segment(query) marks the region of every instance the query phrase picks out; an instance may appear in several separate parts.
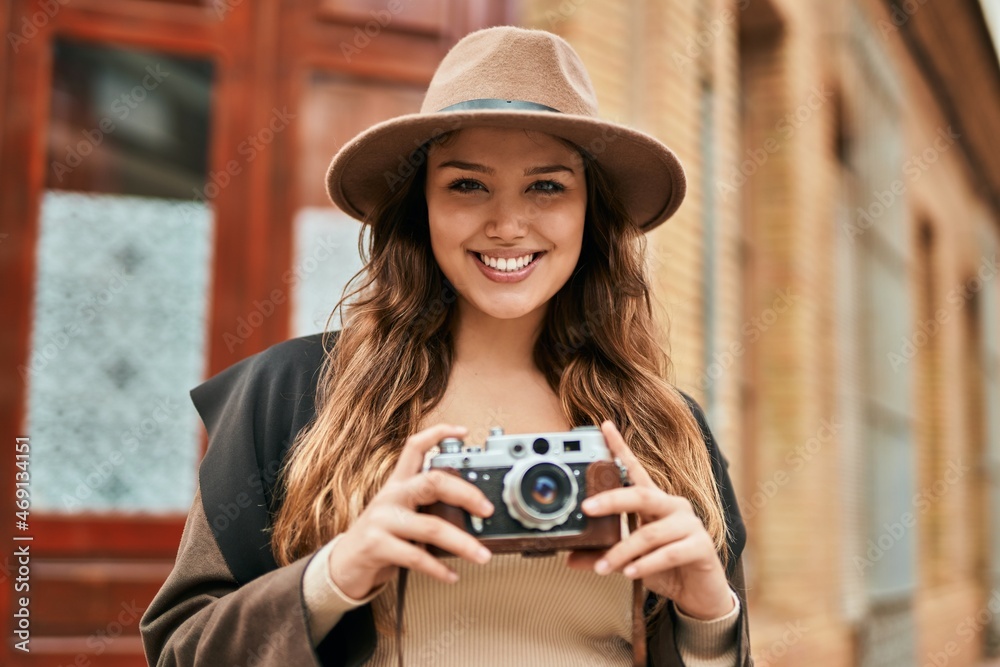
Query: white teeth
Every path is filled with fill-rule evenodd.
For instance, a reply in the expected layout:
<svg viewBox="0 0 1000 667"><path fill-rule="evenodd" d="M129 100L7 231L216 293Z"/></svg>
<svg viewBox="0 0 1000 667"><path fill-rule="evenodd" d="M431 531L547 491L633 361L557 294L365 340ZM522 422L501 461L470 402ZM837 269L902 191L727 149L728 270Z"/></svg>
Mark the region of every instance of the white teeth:
<svg viewBox="0 0 1000 667"><path fill-rule="evenodd" d="M480 260L485 264L499 271L509 272L522 269L534 259L535 254L529 254L521 257L513 258L495 258L479 253Z"/></svg>

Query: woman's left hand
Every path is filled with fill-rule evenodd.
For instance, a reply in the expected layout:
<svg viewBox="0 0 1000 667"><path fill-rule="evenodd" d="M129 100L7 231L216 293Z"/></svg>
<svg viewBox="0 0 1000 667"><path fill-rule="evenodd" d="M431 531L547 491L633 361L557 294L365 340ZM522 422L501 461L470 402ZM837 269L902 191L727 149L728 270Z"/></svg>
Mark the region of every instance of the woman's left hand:
<svg viewBox="0 0 1000 667"><path fill-rule="evenodd" d="M594 569L599 575L621 570L624 575L632 579L641 577L645 588L670 599L686 614L695 618L708 620L723 616L735 608L723 566L717 554L711 537L686 498L668 494L657 487L639 461L629 449L619 431L611 421L604 421L601 428L612 455L618 458L625 466L634 485L602 492L587 499L581 507L588 516L599 516L637 512L640 525L631 534L605 552L571 551L566 564L574 569Z"/></svg>

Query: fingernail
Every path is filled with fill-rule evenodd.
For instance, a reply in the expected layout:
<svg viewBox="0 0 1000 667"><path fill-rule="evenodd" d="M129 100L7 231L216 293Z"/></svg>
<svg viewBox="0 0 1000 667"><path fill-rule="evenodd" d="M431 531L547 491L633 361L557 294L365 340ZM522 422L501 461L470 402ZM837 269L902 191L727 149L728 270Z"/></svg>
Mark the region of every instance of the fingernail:
<svg viewBox="0 0 1000 667"><path fill-rule="evenodd" d="M635 566L629 565L624 569L623 574L627 577L631 578L635 576L637 570Z"/></svg>
<svg viewBox="0 0 1000 667"><path fill-rule="evenodd" d="M581 506L584 511L591 511L596 510L599 506L599 502L594 499L587 499L583 501Z"/></svg>
<svg viewBox="0 0 1000 667"><path fill-rule="evenodd" d="M491 553L488 549L484 547L480 547L476 553L476 557L477 561L484 564L489 561L491 557Z"/></svg>
<svg viewBox="0 0 1000 667"><path fill-rule="evenodd" d="M481 504L481 513L486 516L492 515L494 509L493 505L488 501L483 501Z"/></svg>
<svg viewBox="0 0 1000 667"><path fill-rule="evenodd" d="M456 573L458 572L451 571L447 576L447 578L450 583L454 583L458 581L459 577L460 576Z"/></svg>
<svg viewBox="0 0 1000 667"><path fill-rule="evenodd" d="M610 565L607 561L602 559L597 562L595 566L595 572L600 575L603 575L608 573L610 569Z"/></svg>

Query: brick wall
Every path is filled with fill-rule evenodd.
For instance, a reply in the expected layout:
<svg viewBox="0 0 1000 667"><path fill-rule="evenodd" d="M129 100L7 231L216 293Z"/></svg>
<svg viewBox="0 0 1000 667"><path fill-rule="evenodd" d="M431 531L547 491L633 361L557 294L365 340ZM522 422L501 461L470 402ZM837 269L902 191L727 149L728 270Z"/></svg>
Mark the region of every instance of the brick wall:
<svg viewBox="0 0 1000 667"><path fill-rule="evenodd" d="M858 129L847 110L860 107L858 77L867 76L845 54L857 46L848 13L856 11L902 94L899 133L903 160L922 153L948 125L938 93L895 31L885 29L891 15L878 0L845 3L701 0L524 0L521 23L558 32L576 46L591 72L604 116L639 127L663 139L680 155L689 176L687 200L674 219L648 237L658 306L667 322L676 383L704 401L711 382L713 427L726 454L750 532L746 556L754 650L759 665L817 665L892 664L888 650L863 645L872 618L865 573L853 558L865 554L871 499L865 483L871 456L860 425L856 392L863 376L864 316L851 311L863 293L878 287L855 273L844 236L858 214L844 203L870 197L851 188L837 143ZM948 486L924 511L915 509L917 584L910 601L916 632L914 652L921 666L946 657L948 666L978 665L982 632L968 639L959 622L985 608L987 592L981 581L988 519L974 471ZM906 244L904 274L914 332L925 315L926 285L934 285L933 303L942 304L991 256L982 239L1000 247L1000 220L973 185L960 141L941 151L920 175L882 174L886 179L904 178L905 189L896 212ZM955 461L977 456L972 440L966 300L909 360L915 490L931 492ZM920 225L928 225L935 239L931 277L920 260ZM716 302L705 302L706 274L716 281ZM706 339L706 308L715 312L715 337ZM705 237L706 215L714 210L715 239ZM705 247L716 248L706 273Z"/></svg>

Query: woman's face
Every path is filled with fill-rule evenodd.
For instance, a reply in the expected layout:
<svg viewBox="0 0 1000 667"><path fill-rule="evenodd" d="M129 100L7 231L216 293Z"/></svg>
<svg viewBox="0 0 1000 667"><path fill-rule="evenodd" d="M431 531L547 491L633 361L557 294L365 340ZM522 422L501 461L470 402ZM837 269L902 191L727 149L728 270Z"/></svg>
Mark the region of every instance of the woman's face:
<svg viewBox="0 0 1000 667"><path fill-rule="evenodd" d="M519 129L491 128L468 128L455 133L445 143L432 145L428 157L426 194L432 250L439 267L458 292L460 308L469 306L496 319L516 319L544 307L571 276L581 252L587 197L582 158L575 150L547 134Z"/></svg>

